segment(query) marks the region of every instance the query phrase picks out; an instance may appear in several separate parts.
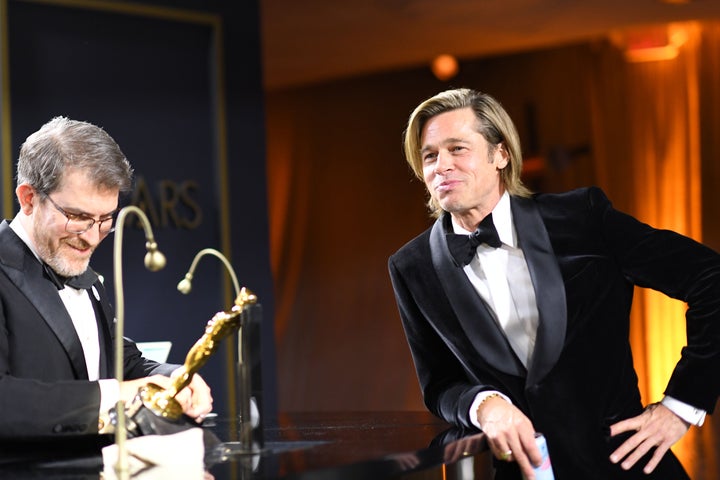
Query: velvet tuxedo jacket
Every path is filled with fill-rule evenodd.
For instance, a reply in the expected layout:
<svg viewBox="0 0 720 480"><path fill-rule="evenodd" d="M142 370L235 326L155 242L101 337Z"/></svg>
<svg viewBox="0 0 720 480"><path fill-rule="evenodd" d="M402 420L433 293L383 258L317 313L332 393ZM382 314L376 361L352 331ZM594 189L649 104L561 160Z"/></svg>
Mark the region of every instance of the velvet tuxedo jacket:
<svg viewBox="0 0 720 480"><path fill-rule="evenodd" d="M42 265L19 237L11 229L6 220L0 224L0 439L55 437L97 433L100 390L97 382L89 381L82 347L71 319L58 293L57 287L46 277ZM113 378L114 314L101 282L97 280L89 292L95 309L100 341L100 378ZM140 378L154 373L169 374L176 366L161 364L143 358L133 342L126 340L124 350L124 375L126 379Z"/></svg>
<svg viewBox="0 0 720 480"><path fill-rule="evenodd" d="M539 323L534 353L527 369L519 361L489 310L460 267L454 265L447 246L443 218L388 259L390 275L425 402L431 412L461 428L472 429L468 411L478 391L500 390L531 419L536 429L546 435L557 480L633 478L673 479L687 478L671 452L649 478L637 468L625 474L607 459L626 437L610 438L609 426L643 412L629 341L629 317L634 285L651 288L688 303L686 318L688 342L668 384L666 394L712 413L720 390L720 256L709 248L673 232L655 229L613 208L601 189L589 188L561 194L539 194L529 198L511 197L511 207L518 240L527 262L539 309ZM515 463L498 463L498 478L520 478Z"/></svg>

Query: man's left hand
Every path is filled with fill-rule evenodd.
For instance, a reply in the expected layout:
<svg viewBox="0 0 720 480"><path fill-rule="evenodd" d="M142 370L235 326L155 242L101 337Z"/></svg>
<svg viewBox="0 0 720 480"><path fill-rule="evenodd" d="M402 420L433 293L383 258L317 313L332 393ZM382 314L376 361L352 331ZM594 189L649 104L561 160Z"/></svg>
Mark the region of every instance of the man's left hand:
<svg viewBox="0 0 720 480"><path fill-rule="evenodd" d="M662 404L657 403L650 405L638 416L621 421L611 426L611 436L626 432L636 432L611 454L610 458L611 462L616 463L622 461L621 466L624 470L629 470L646 454L655 446L655 450L650 460L643 470L646 475L654 470L668 450L688 431L690 424L683 420Z"/></svg>

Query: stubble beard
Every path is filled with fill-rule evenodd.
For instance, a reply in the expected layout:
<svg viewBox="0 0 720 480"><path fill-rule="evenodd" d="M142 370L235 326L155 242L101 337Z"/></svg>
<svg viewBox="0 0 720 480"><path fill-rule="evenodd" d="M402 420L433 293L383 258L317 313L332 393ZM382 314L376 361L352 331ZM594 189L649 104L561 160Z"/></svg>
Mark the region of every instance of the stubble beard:
<svg viewBox="0 0 720 480"><path fill-rule="evenodd" d="M68 258L68 255L63 255L62 248L71 249L70 243L65 239L59 239L55 245L52 240L50 237L38 240L38 253L41 259L47 263L55 272L62 276L69 277L80 275L86 271L88 267L91 255L86 258L78 258L76 259ZM80 238L76 238L73 243L82 248L89 248L88 244Z"/></svg>

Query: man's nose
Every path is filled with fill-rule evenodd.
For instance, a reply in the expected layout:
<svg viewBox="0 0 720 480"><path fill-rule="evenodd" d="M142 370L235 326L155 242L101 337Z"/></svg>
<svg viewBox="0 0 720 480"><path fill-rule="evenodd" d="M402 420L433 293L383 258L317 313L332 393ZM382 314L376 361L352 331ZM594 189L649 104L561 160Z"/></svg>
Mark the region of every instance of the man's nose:
<svg viewBox="0 0 720 480"><path fill-rule="evenodd" d="M435 168L435 173L442 173L453 169L454 163L452 156L447 152L439 151L437 157Z"/></svg>
<svg viewBox="0 0 720 480"><path fill-rule="evenodd" d="M104 237L99 230L99 222L96 222L93 226L78 236L91 246L97 246Z"/></svg>

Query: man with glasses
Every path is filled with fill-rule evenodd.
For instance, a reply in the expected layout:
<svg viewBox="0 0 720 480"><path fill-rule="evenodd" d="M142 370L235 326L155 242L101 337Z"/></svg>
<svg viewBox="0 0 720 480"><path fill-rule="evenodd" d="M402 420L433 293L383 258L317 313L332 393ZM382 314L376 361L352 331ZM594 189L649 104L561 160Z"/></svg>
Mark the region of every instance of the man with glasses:
<svg viewBox="0 0 720 480"><path fill-rule="evenodd" d="M99 277L88 265L94 250L112 231L120 193L131 189L132 169L115 141L103 129L91 124L57 116L29 137L21 147L17 168L16 195L21 209L12 221L0 223L0 438L56 437L97 433L101 426L100 417L120 399L130 401L142 385L151 382L167 388L176 365L162 364L144 358L133 342L126 340L124 348L124 383L113 380L114 315ZM178 397L186 415L197 419L208 413L213 405L210 389L196 374L191 383Z"/></svg>

